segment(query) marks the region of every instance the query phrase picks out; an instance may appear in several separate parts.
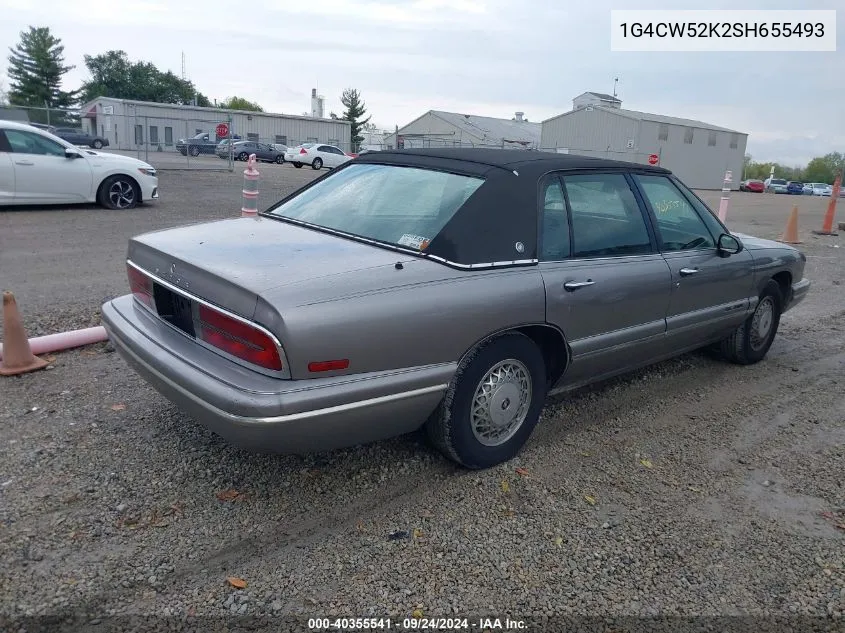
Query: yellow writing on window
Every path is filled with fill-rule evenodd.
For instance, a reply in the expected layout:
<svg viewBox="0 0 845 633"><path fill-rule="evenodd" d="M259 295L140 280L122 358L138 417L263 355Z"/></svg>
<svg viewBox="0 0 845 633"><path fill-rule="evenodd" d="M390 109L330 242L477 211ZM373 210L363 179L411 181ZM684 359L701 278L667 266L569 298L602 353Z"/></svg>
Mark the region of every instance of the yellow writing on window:
<svg viewBox="0 0 845 633"><path fill-rule="evenodd" d="M680 210L685 208L688 205L683 201L675 199L676 200L664 200L658 201L653 205L656 213L660 215L663 215L667 213L671 210Z"/></svg>

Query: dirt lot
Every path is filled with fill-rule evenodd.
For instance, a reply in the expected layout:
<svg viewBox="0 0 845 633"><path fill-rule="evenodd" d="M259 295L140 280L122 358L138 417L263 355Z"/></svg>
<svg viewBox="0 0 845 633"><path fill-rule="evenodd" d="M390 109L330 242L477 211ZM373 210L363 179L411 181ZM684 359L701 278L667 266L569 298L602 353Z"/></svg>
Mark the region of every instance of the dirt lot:
<svg viewBox="0 0 845 633"><path fill-rule="evenodd" d="M733 193L728 220L733 229L774 239L782 230L793 202L800 205L800 231L814 288L806 302L785 316L767 361L752 367L730 366L696 353L551 402L534 436L518 460L475 474L454 468L416 436L306 458L253 455L232 448L183 415L139 379L106 344L56 355L50 370L0 381L0 616L46 615L81 610L90 618L130 614L377 616L440 615L526 617L532 614L677 615L842 615L845 610L845 378L845 295L840 284L845 258L837 237L815 237L828 199ZM125 214L89 207L53 210L11 210L0 213L0 279L16 294L31 336L97 324L100 303L127 290L123 257L128 237L147 230L239 214L242 174L163 171L160 201ZM262 167L261 202L266 203L315 176L311 170L271 165ZM226 577L244 578L246 589L232 588ZM715 209L719 193L703 194Z"/></svg>

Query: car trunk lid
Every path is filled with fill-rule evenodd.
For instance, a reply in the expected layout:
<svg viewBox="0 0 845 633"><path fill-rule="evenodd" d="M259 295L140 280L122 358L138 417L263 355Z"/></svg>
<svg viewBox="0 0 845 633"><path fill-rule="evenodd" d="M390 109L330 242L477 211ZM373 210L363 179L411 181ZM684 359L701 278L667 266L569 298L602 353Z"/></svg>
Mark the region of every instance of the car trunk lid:
<svg viewBox="0 0 845 633"><path fill-rule="evenodd" d="M396 261L409 261L409 257L389 250L293 225L282 221L259 217L229 219L168 229L144 234L130 239L127 258L138 266L176 288L249 319L254 317L258 296L287 285L301 286L308 281L340 276L355 271L395 265ZM274 292L274 298L284 296Z"/></svg>

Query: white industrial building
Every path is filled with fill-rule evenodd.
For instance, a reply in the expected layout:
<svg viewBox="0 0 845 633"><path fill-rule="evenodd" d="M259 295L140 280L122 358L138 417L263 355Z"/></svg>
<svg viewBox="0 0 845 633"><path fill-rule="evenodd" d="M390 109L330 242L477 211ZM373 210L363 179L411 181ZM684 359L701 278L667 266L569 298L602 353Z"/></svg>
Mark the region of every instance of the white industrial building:
<svg viewBox="0 0 845 633"><path fill-rule="evenodd" d="M541 131L540 123L529 122L522 112L518 112L510 119L488 117L432 110L384 137L385 149L433 147L487 147L509 149L538 149L540 145Z"/></svg>
<svg viewBox="0 0 845 633"><path fill-rule="evenodd" d="M660 165L672 171L690 187L701 189L721 189L726 170L733 171L732 189L737 189L741 179L748 134L698 121L623 109L621 100L614 96L601 93L587 92L573 99L573 110L542 121L540 147L545 150L606 158L646 164L651 155L657 155Z"/></svg>
<svg viewBox="0 0 845 633"><path fill-rule="evenodd" d="M351 151L351 128L349 122L335 119L193 106L178 105L100 97L81 106L82 126L84 130L109 139L109 149L135 150L147 147L152 151L174 151L176 142L206 132L214 138L218 123L230 123L231 133L245 139L291 146L307 142L324 143L338 146L345 151ZM319 97L311 101L317 113L322 113L323 102Z"/></svg>

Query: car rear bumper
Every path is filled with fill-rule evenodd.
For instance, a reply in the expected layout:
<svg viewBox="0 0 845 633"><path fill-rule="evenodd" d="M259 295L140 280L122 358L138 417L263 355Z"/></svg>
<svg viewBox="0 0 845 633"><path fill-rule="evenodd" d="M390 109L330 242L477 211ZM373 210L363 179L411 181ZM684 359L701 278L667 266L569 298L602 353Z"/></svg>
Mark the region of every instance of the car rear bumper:
<svg viewBox="0 0 845 633"><path fill-rule="evenodd" d="M456 369L452 363L375 373L304 380L281 380L250 371L201 346L142 307L129 294L102 305L103 320L110 339L121 356L155 389L203 425L238 446L263 452L298 453L333 449L392 437L418 429L439 404Z"/></svg>
<svg viewBox="0 0 845 633"><path fill-rule="evenodd" d="M810 280L806 279L802 279L801 281L792 284L790 296L783 311L785 312L793 308L805 299L812 285Z"/></svg>

